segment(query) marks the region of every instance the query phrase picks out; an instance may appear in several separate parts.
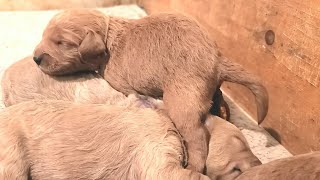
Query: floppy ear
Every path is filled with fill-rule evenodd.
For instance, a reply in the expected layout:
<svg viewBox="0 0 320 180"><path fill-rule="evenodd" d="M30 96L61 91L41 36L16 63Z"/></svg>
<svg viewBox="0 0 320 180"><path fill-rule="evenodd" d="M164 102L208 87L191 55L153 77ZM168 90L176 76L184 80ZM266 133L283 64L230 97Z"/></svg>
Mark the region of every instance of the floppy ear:
<svg viewBox="0 0 320 180"><path fill-rule="evenodd" d="M97 33L90 30L85 37L81 43L78 50L80 54L81 58L82 63L97 65L101 63L107 59L107 51L106 46L101 37Z"/></svg>

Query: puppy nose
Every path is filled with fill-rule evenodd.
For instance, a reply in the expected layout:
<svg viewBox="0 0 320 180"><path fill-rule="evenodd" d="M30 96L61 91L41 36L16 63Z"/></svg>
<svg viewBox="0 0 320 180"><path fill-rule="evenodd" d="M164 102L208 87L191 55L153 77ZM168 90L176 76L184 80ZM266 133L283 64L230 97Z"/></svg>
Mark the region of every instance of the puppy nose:
<svg viewBox="0 0 320 180"><path fill-rule="evenodd" d="M41 65L40 64L42 60L42 56L37 56L39 57L35 56L34 55L33 59L37 65Z"/></svg>

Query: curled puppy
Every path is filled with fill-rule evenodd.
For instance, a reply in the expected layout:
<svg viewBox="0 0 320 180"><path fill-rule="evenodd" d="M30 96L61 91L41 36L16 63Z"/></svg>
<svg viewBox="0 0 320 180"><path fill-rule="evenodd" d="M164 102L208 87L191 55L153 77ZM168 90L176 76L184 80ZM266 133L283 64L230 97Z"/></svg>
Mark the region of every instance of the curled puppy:
<svg viewBox="0 0 320 180"><path fill-rule="evenodd" d="M108 17L99 11L86 9L75 9L62 12L52 18L44 31L42 40L34 50L34 60L45 73L53 75L62 75L87 70L97 70L110 84L115 89L126 94L136 93L156 97L163 96L164 107L175 124L187 142L189 161L188 168L199 171L203 171L207 155L208 133L203 123L211 105L211 100L217 88L222 81L229 81L244 85L250 89L256 97L258 112L258 120L260 124L268 112L268 96L266 88L261 84L257 77L249 73L240 66L223 57L218 57L217 49L197 22L183 15L166 13L148 16L137 20L131 20L113 17Z"/></svg>
<svg viewBox="0 0 320 180"><path fill-rule="evenodd" d="M33 101L23 102L9 107L0 112L0 179L27 179L28 175L34 180L59 179L155 179L163 180L174 179L198 179L209 180L210 178L198 172L182 168L182 163L185 158L181 136L170 119L160 110L153 110L149 108L127 108L119 106L112 106L97 104L77 104L65 101L45 100L47 101Z"/></svg>
<svg viewBox="0 0 320 180"><path fill-rule="evenodd" d="M216 116L215 116L206 120L206 125L211 135L209 146L209 151L208 156L206 161L207 175L213 179L216 178L222 180L233 180L243 172L250 168L261 164L260 160L253 154L244 136L238 128L232 124Z"/></svg>
<svg viewBox="0 0 320 180"><path fill-rule="evenodd" d="M146 96L135 94L131 94L126 97L125 95L115 90L99 75L94 72L80 73L64 76L50 76L42 72L32 60L32 57L29 56L11 65L5 72L1 82L3 100L6 107L22 102L32 100L42 100L46 99L71 101L81 103L119 105L154 108L158 109L163 107L163 104L161 100ZM229 114L225 107L228 107L221 94L218 94L214 96L221 96L221 98L217 98L210 110L211 114L219 116L229 120ZM221 90L216 92L221 93Z"/></svg>
<svg viewBox="0 0 320 180"><path fill-rule="evenodd" d="M26 57L10 66L5 72L1 81L2 93L4 103L7 107L21 102L33 100L59 100L70 101L80 103L100 104L117 105L141 107L158 108L162 108L162 102L153 98L135 94L131 94L127 97L123 94L115 90L99 75L94 72L88 73L78 73L73 75L53 77L42 72L32 60L32 57Z"/></svg>
<svg viewBox="0 0 320 180"><path fill-rule="evenodd" d="M320 165L319 167L320 159L320 152L314 152L281 159L275 160L268 163L257 166L250 169L241 174L236 180L248 180L246 179L255 180L320 180Z"/></svg>

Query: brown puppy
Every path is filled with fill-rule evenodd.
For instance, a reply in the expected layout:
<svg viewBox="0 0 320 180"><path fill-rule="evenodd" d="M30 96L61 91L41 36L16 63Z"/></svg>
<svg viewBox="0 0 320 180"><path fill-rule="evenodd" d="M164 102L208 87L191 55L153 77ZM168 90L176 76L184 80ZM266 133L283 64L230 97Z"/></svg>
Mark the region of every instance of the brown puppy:
<svg viewBox="0 0 320 180"><path fill-rule="evenodd" d="M32 57L26 57L10 66L5 72L2 79L1 84L4 104L8 107L9 106L26 101L35 100L59 100L70 101L80 103L118 105L139 107L162 108L162 101L149 97L133 94L131 94L127 97L121 93L115 90L99 75L93 72L91 73L79 73L75 75L54 77L43 73L32 60Z"/></svg>
<svg viewBox="0 0 320 180"><path fill-rule="evenodd" d="M211 100L218 86L224 80L245 85L255 94L258 108L258 118L259 124L267 114L268 106L268 96L267 91L257 78L243 69L240 65L231 62L225 58L219 57L215 45L209 39L206 33L201 29L196 21L179 14L163 14L153 15L137 20L131 20L106 16L98 11L85 9L75 9L62 12L57 15L50 21L43 34L42 40L34 52L34 60L44 72L53 75L61 75L86 70L99 70L104 79L108 81L113 88L125 94L136 93L157 97L163 96L164 107L186 141L189 154L189 161L188 168L203 171L207 154L208 134L203 122L210 108Z"/></svg>
<svg viewBox="0 0 320 180"><path fill-rule="evenodd" d="M197 172L185 169L181 166L185 156L179 133L170 119L160 110L156 111L149 108L127 108L119 106L112 106L97 104L76 104L71 102L47 100L48 101L33 101L23 102L9 107L0 112L0 179L27 179L28 174L35 180L39 179L44 180L49 179L135 179L211 179Z"/></svg>
<svg viewBox="0 0 320 180"><path fill-rule="evenodd" d="M238 128L232 124L216 116L206 120L206 125L210 131L211 137L209 145L209 152L206 165L207 171L207 175L212 178L217 178L221 180L233 180L243 172L250 168L261 164L260 160L253 154L244 136Z"/></svg>
<svg viewBox="0 0 320 180"><path fill-rule="evenodd" d="M5 106L10 106L21 102L38 99L42 100L46 99L50 100L62 100L83 103L97 103L113 105L122 105L140 107L161 108L163 105L162 101L149 97L135 94L131 94L127 97L121 93L115 90L99 75L93 72L91 73L79 73L74 75L53 77L42 72L32 60L32 57L26 57L10 66L5 72L2 79L1 84L3 95L3 99ZM227 106L221 94L216 94L222 97L221 98L217 98L210 110L211 114L220 116L228 120L230 119L229 111L226 111ZM215 93L221 93L220 90Z"/></svg>
<svg viewBox="0 0 320 180"><path fill-rule="evenodd" d="M320 180L320 165L319 167L320 159L320 152L313 152L309 153L281 159L275 160L265 164L258 166L252 168L246 171L235 180L249 180L247 179L254 180Z"/></svg>

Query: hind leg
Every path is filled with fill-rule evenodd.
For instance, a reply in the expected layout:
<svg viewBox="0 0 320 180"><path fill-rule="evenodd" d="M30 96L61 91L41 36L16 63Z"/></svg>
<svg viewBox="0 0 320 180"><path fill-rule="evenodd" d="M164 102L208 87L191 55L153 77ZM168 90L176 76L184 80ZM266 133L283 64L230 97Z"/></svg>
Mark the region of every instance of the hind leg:
<svg viewBox="0 0 320 180"><path fill-rule="evenodd" d="M169 116L174 123L181 134L185 140L188 153L188 164L187 169L194 170L199 172L203 172L208 151L208 147L209 135L208 131L204 125L204 121L209 110L212 95L213 95L205 83L201 84L201 81L197 81L197 82L189 86L187 84L181 82L177 85L171 85L170 87L166 87L163 95L164 107L168 113Z"/></svg>

